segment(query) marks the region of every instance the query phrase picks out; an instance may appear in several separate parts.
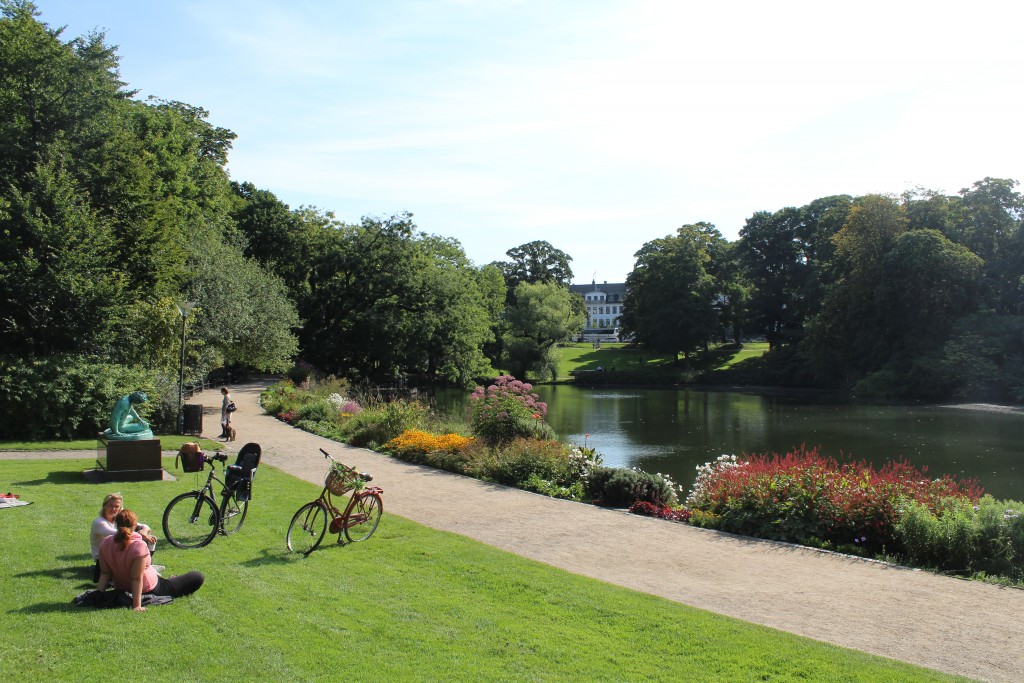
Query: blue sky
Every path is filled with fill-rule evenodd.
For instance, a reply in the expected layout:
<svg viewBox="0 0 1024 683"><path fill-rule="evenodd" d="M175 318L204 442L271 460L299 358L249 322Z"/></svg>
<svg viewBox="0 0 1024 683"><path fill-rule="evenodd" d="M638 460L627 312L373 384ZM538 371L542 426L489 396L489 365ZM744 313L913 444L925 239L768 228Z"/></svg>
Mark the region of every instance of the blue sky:
<svg viewBox="0 0 1024 683"><path fill-rule="evenodd" d="M457 238L477 265L504 259L508 248L543 239L572 256L576 283L625 280L640 246L689 222L709 221L732 241L752 213L806 203L829 194L901 193L919 186L952 194L987 176L1023 179L1024 43L1024 5L1004 1L732 1L480 0L420 1L36 0L43 22L66 28L65 39L100 29L119 50L122 78L144 96L183 101L210 111L210 122L238 133L229 162L231 177L271 191L293 208L306 204L332 211L345 222L409 210L421 231Z"/></svg>

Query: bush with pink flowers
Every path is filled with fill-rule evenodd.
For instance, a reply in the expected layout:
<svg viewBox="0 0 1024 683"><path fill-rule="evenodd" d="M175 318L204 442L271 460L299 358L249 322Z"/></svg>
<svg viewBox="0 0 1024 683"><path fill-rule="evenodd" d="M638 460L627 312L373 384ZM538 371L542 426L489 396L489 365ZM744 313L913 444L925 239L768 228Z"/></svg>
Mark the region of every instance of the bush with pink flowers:
<svg viewBox="0 0 1024 683"><path fill-rule="evenodd" d="M539 400L539 395L532 393L533 385L519 381L509 374L497 378L487 387L478 386L470 396L471 412L471 426L477 437L489 444L506 443L517 438L530 438L549 439L554 438L554 432L544 420L547 413L547 404Z"/></svg>

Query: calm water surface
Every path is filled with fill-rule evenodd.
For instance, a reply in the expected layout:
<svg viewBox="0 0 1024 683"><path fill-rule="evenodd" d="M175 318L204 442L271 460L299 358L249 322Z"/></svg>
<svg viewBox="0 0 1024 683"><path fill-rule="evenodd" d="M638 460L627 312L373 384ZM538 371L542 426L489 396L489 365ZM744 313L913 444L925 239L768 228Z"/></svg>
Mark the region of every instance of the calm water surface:
<svg viewBox="0 0 1024 683"><path fill-rule="evenodd" d="M646 471L666 473L688 489L693 482L696 467L723 454L784 453L804 443L840 460L868 460L877 466L902 456L918 467L927 466L930 475L950 474L976 478L986 491L999 498L1024 499L1024 415L991 413L933 406L870 406L724 391L587 389L563 386L536 386L535 391L549 404L548 422L565 441L596 446L607 465L637 467ZM440 394L436 400L440 409L464 410L469 394L453 392Z"/></svg>

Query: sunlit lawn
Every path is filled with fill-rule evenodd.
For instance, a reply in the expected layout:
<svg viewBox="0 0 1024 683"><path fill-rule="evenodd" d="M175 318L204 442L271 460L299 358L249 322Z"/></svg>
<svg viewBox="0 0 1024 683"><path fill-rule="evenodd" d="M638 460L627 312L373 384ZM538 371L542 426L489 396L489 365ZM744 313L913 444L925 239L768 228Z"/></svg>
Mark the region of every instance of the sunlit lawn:
<svg viewBox="0 0 1024 683"><path fill-rule="evenodd" d="M80 450L93 450L97 448L97 439L31 441L0 440L0 451L57 451ZM161 442L161 449L178 451L184 442L200 442L202 449L213 449L217 446L218 442L193 436L169 435L156 435Z"/></svg>
<svg viewBox="0 0 1024 683"><path fill-rule="evenodd" d="M89 587L88 526L106 492L117 489L142 520L159 529L163 507L176 493L194 487L196 475L179 474L179 481L89 485L81 477L91 460L0 460L0 488L18 493L34 504L0 511L3 551L0 557L0 605L6 618L0 654L0 676L11 681L223 681L445 681L929 681L956 680L936 673L736 621L578 576L386 514L376 535L364 543L343 547L328 541L307 559L288 554L283 541L293 511L320 489L265 466L258 473L250 516L236 536L216 538L207 548L185 551L162 543L155 558L173 573L199 568L208 579L201 592L140 614L124 610L97 611L70 606L71 597Z"/></svg>
<svg viewBox="0 0 1024 683"><path fill-rule="evenodd" d="M600 349L595 349L591 343L578 343L558 348L559 368L559 379L566 379L575 371L593 371L599 369L635 372L678 373L682 366L674 364L671 355L651 351L636 349L620 343L602 343ZM713 371L726 368L748 358L757 357L768 351L767 343L751 342L738 349L725 347L714 348L705 356L698 355L693 362L694 369Z"/></svg>

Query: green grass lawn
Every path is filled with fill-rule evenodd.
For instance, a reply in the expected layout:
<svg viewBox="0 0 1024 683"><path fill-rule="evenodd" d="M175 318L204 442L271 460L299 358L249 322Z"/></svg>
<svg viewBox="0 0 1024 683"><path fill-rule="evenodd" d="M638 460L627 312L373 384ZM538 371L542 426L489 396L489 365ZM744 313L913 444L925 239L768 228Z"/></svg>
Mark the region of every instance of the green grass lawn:
<svg viewBox="0 0 1024 683"><path fill-rule="evenodd" d="M91 439L40 441L24 441L0 440L0 451L6 451L19 450L23 451L86 450L93 450L97 448L97 439ZM184 442L199 442L204 450L208 449L212 450L219 445L217 441L192 436L170 435L156 435L161 442L161 449L178 451Z"/></svg>
<svg viewBox="0 0 1024 683"><path fill-rule="evenodd" d="M601 367L607 370L661 373L676 373L682 367L674 365L672 357L666 354L645 350L639 350L622 343L602 343L600 349L594 349L592 343L578 343L557 348L559 379L569 378L574 371L593 371ZM694 359L694 369L709 371L727 368L745 359L762 355L768 351L768 343L746 343L739 349L726 347L713 349L705 356L699 356Z"/></svg>
<svg viewBox="0 0 1024 683"><path fill-rule="evenodd" d="M6 617L0 655L0 676L9 681L105 681L125 679L152 681L432 681L932 681L963 680L737 621L578 576L386 514L370 541L343 547L327 541L307 559L288 554L283 543L292 513L320 489L268 467L260 468L248 519L236 536L218 537L206 548L185 551L162 542L154 558L172 574L198 568L208 579L199 593L144 612L74 608L69 601L89 585L88 527L107 491L119 490L141 519L159 530L163 508L173 496L196 485L196 475L179 474L179 481L89 485L80 475L92 462L86 460L0 461L0 489L14 491L34 504L1 511L0 604Z"/></svg>

